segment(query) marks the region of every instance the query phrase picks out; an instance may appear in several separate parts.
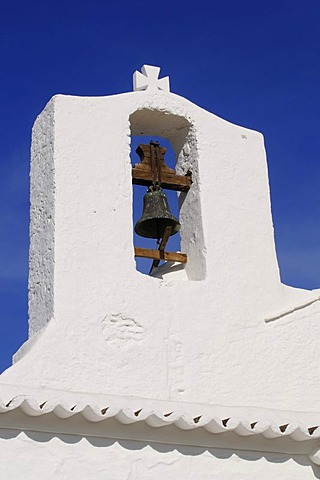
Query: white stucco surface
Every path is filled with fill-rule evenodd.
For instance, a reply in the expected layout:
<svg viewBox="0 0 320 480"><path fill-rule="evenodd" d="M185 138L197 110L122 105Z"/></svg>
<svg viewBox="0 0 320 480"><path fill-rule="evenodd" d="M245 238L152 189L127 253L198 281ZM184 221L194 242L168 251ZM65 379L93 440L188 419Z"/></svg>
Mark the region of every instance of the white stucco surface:
<svg viewBox="0 0 320 480"><path fill-rule="evenodd" d="M318 390L319 369L317 359L320 334L320 301L270 323L265 323L264 319L318 296L320 292L309 292L284 286L280 282L274 244L265 153L262 134L229 123L172 93L143 91L98 98L55 96L34 124L31 179L30 334L38 333L37 339L24 357L1 375L1 383L19 383L57 388L231 405L249 405L296 410L316 410L320 408ZM133 252L132 197L130 151L130 133L168 137L177 155L177 169L181 172L192 171L194 183L188 195L181 194L181 250L189 255L185 278L168 275L168 281L151 278L136 271Z"/></svg>
<svg viewBox="0 0 320 480"><path fill-rule="evenodd" d="M55 96L35 122L32 144L29 303L29 340L15 356L16 363L0 376L0 396L10 384L16 385L15 395L24 395L30 386L45 392L49 389L140 397L164 401L193 402L234 407L257 407L313 413L316 424L320 410L318 353L320 341L320 291L304 291L281 284L275 250L265 150L262 134L227 122L171 92L146 90L100 98ZM0 452L7 460L8 470L0 464L0 478L69 478L78 461L78 478L167 478L233 478L320 478L320 473L305 455L265 453L238 453L234 450L171 446L161 447L130 441L125 443L106 438L92 441L90 436L73 435L21 432L7 428L2 431ZM176 154L178 173L192 171L194 183L188 194L180 194L181 250L189 255L185 269L171 264L160 268L152 278L140 273L135 268L133 239L130 134L158 135L169 139ZM25 475L19 477L14 458L16 448L27 461ZM34 461L41 455L44 463Z"/></svg>
<svg viewBox="0 0 320 480"><path fill-rule="evenodd" d="M18 434L14 431L2 430L0 434L0 476L2 480L43 478L65 480L76 478L80 480L146 480L155 479L178 480L219 480L228 478L234 480L254 480L258 478L299 480L319 478L319 467L315 466L311 467L304 455L295 455L292 459L286 455L239 451L231 452L224 449L209 449L193 447L180 447L175 445L147 444L143 442L120 441L90 437L84 438L71 435L53 435L35 432L25 432ZM23 464L24 476L21 476L21 464ZM17 447L19 452L19 462L17 462Z"/></svg>

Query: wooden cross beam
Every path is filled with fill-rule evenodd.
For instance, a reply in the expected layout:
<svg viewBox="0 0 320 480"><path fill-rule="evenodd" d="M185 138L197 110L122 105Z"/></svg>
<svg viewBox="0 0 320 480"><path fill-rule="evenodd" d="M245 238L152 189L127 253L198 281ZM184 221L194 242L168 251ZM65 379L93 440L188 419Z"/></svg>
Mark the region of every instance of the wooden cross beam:
<svg viewBox="0 0 320 480"><path fill-rule="evenodd" d="M187 255L185 254L174 252L166 252L165 248L170 236L173 227L167 226L164 235L160 243L158 250L148 249L143 248L135 247L135 256L140 257L153 259L153 262L149 272L149 276L154 268L158 266L161 260L168 261L178 262L183 263L187 263Z"/></svg>
<svg viewBox="0 0 320 480"><path fill-rule="evenodd" d="M192 176L190 171L185 175L177 175L175 171L167 166L164 159L164 155L166 152L166 148L161 146L155 142L150 142L150 144L141 144L137 147L136 151L140 158L141 162L135 165L132 169L132 174L133 184L146 186L150 186L156 182L163 188L178 191L183 191L187 192L190 188L192 184ZM156 161L156 166L154 162L156 156Z"/></svg>
<svg viewBox="0 0 320 480"><path fill-rule="evenodd" d="M135 255L136 257L145 258L155 259L160 261L161 260L170 261L174 262L187 263L187 255L182 253L172 252L165 252L167 251L161 252L156 249L148 249L139 247L135 247Z"/></svg>

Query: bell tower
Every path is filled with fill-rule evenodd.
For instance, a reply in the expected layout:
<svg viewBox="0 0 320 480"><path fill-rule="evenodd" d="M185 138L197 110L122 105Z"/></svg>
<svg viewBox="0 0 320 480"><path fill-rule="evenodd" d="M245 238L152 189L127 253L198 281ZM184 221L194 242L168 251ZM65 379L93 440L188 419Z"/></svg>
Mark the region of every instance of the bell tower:
<svg viewBox="0 0 320 480"><path fill-rule="evenodd" d="M134 92L97 98L58 95L51 99L34 124L32 137L29 304L29 341L16 353L14 365L0 375L0 477L11 480L56 479L172 479L219 478L225 479L320 478L319 372L318 365L320 330L320 291L306 291L288 287L280 282L274 243L265 152L262 134L227 122L170 91L168 77L158 79L160 68L146 65L134 74ZM134 166L130 160L132 135L169 140L176 157L176 168L169 168L165 148L160 143L140 141ZM146 191L139 220L133 225L132 185ZM150 260L150 275L139 273L134 262L137 255ZM173 215L168 200L170 188L178 192L179 212ZM169 248L168 237L181 234L181 253ZM144 238L159 242L155 249L145 248ZM136 246L133 242L134 230L139 234Z"/></svg>
<svg viewBox="0 0 320 480"><path fill-rule="evenodd" d="M169 90L169 79L158 79L159 67L144 66L141 72L134 73L134 92L97 98L59 95L53 97L35 122L32 139L29 303L29 340L15 356L16 363L0 377L2 383L33 385L82 392L110 393L158 399L231 405L235 404L264 406L268 397L268 407L277 407L285 402L288 408L298 408L299 394L290 359L294 356L298 365L299 353L291 342L280 366L276 355L269 355L264 346L280 351L287 342L287 331L273 332L271 324L263 321L293 305L309 301L313 293L281 285L274 243L265 152L262 134L225 121ZM130 135L156 136L168 139L176 155L176 170L167 167L164 148L156 143L139 145L137 163L132 167L130 160ZM134 226L132 220L132 182L147 190L140 220ZM165 196L167 189L177 190L179 198L179 216L173 216ZM133 245L133 228L141 237L151 237L160 242L156 249L145 249L142 244ZM135 255L150 257L151 275L143 275L135 269ZM181 237L181 252L169 251L166 246L167 239L179 230ZM311 398L314 382L310 381L304 395ZM281 377L283 389L274 389L274 382Z"/></svg>

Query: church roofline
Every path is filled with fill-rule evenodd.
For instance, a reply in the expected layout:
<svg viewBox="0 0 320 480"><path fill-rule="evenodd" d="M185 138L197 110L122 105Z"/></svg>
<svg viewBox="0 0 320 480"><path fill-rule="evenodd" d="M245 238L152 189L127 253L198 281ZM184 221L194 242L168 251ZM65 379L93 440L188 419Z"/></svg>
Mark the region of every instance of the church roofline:
<svg viewBox="0 0 320 480"><path fill-rule="evenodd" d="M311 461L318 464L318 448L320 436L320 422L312 423L311 418L319 418L320 414L304 412L288 412L277 410L242 407L228 407L146 399L134 397L94 395L48 390L34 389L33 394L12 396L9 400L5 393L6 387L3 384L0 402L0 428L17 430L47 432L55 435L66 434L127 440L135 440L140 442L196 446L211 448L226 448L232 450L248 450L260 452L280 452L290 454L307 454ZM12 386L8 386L7 393L12 393Z"/></svg>

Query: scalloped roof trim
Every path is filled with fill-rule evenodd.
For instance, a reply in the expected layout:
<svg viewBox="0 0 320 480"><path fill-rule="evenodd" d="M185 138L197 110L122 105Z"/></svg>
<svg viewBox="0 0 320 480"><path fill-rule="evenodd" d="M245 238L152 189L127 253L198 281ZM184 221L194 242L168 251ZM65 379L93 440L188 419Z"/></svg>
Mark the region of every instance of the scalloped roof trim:
<svg viewBox="0 0 320 480"><path fill-rule="evenodd" d="M219 434L227 432L232 432L240 436L261 435L268 439L287 437L297 442L320 439L320 427L316 425L304 425L297 423L280 424L269 420L257 420L253 418L228 417L223 418L214 414L214 405L212 415L207 414L194 416L183 411L183 403L180 410L168 411L147 408L135 409L110 404L102 408L93 403L81 402L72 405L57 399L52 399L39 403L36 399L23 395L13 397L7 404L0 400L0 414L5 414L17 410L31 417L37 417L52 414L60 419L67 419L76 415L80 415L89 422L102 422L108 419L113 419L124 425L142 422L153 428L165 427L174 424L179 430L193 430L202 428L212 434Z"/></svg>

